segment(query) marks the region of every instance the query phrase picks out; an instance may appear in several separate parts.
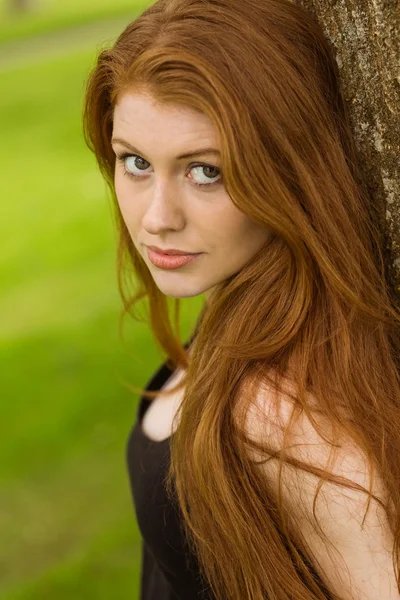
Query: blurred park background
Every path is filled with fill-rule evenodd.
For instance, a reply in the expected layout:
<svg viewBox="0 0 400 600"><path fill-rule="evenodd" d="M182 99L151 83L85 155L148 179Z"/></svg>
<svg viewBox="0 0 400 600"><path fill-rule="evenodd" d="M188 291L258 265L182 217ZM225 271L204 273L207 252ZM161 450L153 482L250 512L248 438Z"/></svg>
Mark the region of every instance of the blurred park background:
<svg viewBox="0 0 400 600"><path fill-rule="evenodd" d="M134 515L125 462L125 445L136 415L138 398L123 382L142 387L163 359L146 325L127 320L124 342L119 338L118 325L121 303L117 291L115 268L116 243L110 197L82 136L82 105L86 80L99 51L112 43L125 26L153 2L146 0L27 0L0 0L0 75L1 187L0 352L1 375L0 447L0 596L3 600L138 599L140 564L140 537ZM194 324L199 298L184 301L182 337L186 340Z"/></svg>

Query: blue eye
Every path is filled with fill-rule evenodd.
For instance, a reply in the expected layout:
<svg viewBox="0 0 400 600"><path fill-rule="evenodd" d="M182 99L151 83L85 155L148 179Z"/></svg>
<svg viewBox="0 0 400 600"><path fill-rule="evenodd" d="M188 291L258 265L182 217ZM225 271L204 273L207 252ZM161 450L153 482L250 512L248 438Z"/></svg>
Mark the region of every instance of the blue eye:
<svg viewBox="0 0 400 600"><path fill-rule="evenodd" d="M135 168L142 172L144 172L147 167L143 168L145 164L150 165L147 161L140 156L127 153L117 154L117 159L123 166L123 172L127 177L135 179L141 178L143 176L133 173L131 169ZM193 184L199 187L210 187L222 183L222 180L219 168L212 165L202 163L198 163L190 166L189 171L197 169L201 172L203 170L203 175L207 178L214 179L218 177L217 181L199 183L193 180ZM131 159L129 170L127 168L127 159ZM147 176L147 173L143 174Z"/></svg>

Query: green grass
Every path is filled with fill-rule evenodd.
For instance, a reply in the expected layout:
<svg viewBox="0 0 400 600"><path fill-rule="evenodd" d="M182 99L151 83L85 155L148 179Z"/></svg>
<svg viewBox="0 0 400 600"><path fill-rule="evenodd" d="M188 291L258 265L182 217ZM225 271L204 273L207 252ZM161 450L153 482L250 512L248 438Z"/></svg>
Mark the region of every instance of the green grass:
<svg viewBox="0 0 400 600"><path fill-rule="evenodd" d="M138 398L122 384L123 380L142 387L162 358L146 324L127 323L125 347L118 338L117 327L120 304L116 289L115 244L110 202L93 157L84 145L81 128L81 112L85 81L94 59L94 52L77 52L66 57L2 73L2 93L0 97L2 188L0 223L2 250L0 257L0 362L2 366L2 399L0 417L0 500L0 597L5 600L124 599L137 597L140 562L140 537L135 520L125 463L125 443L134 421ZM182 335L186 339L200 306L200 298L184 302Z"/></svg>
<svg viewBox="0 0 400 600"><path fill-rule="evenodd" d="M70 0L63 2L55 0L32 0L32 8L24 14L20 15L12 14L7 8L9 3L5 0L0 0L0 43L13 40L22 40L29 37L89 23L102 19L131 14L135 15L154 2L150 0Z"/></svg>

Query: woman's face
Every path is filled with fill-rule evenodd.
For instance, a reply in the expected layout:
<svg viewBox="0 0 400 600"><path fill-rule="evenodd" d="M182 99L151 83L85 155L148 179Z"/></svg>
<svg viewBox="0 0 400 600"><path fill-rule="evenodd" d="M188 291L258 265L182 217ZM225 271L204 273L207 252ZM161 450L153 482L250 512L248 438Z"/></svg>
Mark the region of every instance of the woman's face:
<svg viewBox="0 0 400 600"><path fill-rule="evenodd" d="M233 204L224 187L220 166L219 141L216 129L207 116L183 107L156 104L151 96L127 92L120 96L114 112L112 147L117 156L126 155L115 163L115 190L122 215L133 242L149 269L157 286L165 295L177 298L193 297L205 293L207 298L213 287L240 271L268 239L268 231L245 215ZM148 256L148 246L155 246L164 250L175 249L191 253L201 253L194 261L173 270L154 265ZM199 155L183 158L178 157L191 152Z"/></svg>

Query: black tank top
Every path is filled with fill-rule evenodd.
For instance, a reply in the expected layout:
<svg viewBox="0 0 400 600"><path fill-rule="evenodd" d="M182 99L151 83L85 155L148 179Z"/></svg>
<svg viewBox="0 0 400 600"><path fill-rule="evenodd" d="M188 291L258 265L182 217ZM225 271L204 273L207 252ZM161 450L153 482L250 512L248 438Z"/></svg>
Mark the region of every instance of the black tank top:
<svg viewBox="0 0 400 600"><path fill-rule="evenodd" d="M141 396L138 408L136 422L129 436L127 447L127 463L137 521L142 537L142 565L140 589L140 600L213 600L212 595L206 591L207 585L201 584L197 560L187 547L181 530L182 516L180 510L167 497L163 482L167 472L169 460L169 438L159 441L153 441L145 435L142 429L142 422L144 415L152 400ZM157 390L167 381L173 372L164 362L146 385L147 390ZM186 342L186 349L190 342Z"/></svg>
<svg viewBox="0 0 400 600"><path fill-rule="evenodd" d="M169 438L159 441L153 441L145 435L142 429L142 420L151 400L141 396L137 411L136 422L128 438L126 457L138 527L142 535L142 554L140 592L140 600L215 600L206 583L200 580L198 563L195 556L188 549L181 527L183 520L179 507L175 506L166 495L164 484L169 462ZM147 384L145 389L153 391L159 389L169 378L173 371L167 366L166 361L158 369ZM324 590L327 599L332 598L315 571L314 576ZM189 347L190 341L183 346Z"/></svg>

